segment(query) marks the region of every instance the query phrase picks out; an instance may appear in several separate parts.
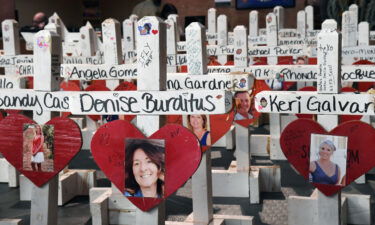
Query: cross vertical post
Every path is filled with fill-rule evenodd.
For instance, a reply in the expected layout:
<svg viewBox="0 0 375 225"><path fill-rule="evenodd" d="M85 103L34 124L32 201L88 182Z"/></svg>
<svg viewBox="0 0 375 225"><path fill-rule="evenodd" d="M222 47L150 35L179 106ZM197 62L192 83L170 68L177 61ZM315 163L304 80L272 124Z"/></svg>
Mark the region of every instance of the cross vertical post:
<svg viewBox="0 0 375 225"><path fill-rule="evenodd" d="M62 53L60 36L47 30L44 30L37 33L34 37L34 69L35 73L34 78L34 90L39 91L54 91L58 90L59 86L60 65L62 60ZM53 225L57 224L58 184L58 176L54 176L47 184L40 188L34 185L32 189L31 200L31 225ZM43 124L50 120L52 116L52 112L44 112L39 115L34 112L33 118L38 124Z"/></svg>
<svg viewBox="0 0 375 225"><path fill-rule="evenodd" d="M137 63L138 76L137 83L137 90L142 91L164 91L166 88L166 25L159 17L143 17L137 24L138 27L148 28L146 26L150 28L149 33L141 33L141 30L136 33L138 42L137 53L138 58ZM149 224L150 225L160 225L164 224L165 218L165 203L161 203L160 205L146 213L137 209L136 214L136 221L137 225ZM162 116L152 115L137 115L137 119L136 126L143 132L145 136L149 136L161 128L162 122L161 120Z"/></svg>
<svg viewBox="0 0 375 225"><path fill-rule="evenodd" d="M322 30L318 35L318 62L319 70L317 84L317 90L318 94L339 94L341 87L341 51L339 50L341 45L341 35L336 31L337 23L333 20L326 20L322 25ZM341 191L332 196L326 196L318 190L317 202L318 218L318 224L325 225L341 225ZM331 130L338 125L338 115L318 115L317 121L327 130Z"/></svg>
<svg viewBox="0 0 375 225"><path fill-rule="evenodd" d="M211 150L209 149L203 153L201 162L196 172L192 177L193 209L193 219L194 223L209 224L213 219L212 196L212 182L211 159ZM205 40L205 29L201 24L194 22L189 25L186 29L186 47L188 67L188 71L189 75L197 75L206 74L207 70L206 47L203 40Z"/></svg>
<svg viewBox="0 0 375 225"><path fill-rule="evenodd" d="M108 65L117 65L122 64L122 54L121 43L120 24L117 20L113 19L106 19L102 24L102 28L103 46L105 50L104 53L104 63ZM118 80L107 80L106 85L109 89L113 90L118 86L119 82Z"/></svg>

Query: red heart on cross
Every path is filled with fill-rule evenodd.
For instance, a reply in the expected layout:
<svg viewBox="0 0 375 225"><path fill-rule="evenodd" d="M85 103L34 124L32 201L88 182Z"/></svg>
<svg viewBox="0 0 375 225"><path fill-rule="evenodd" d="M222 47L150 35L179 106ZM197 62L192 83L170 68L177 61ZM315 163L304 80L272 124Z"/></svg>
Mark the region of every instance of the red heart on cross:
<svg viewBox="0 0 375 225"><path fill-rule="evenodd" d="M329 132L328 132L320 125L314 121L309 119L298 119L289 124L283 131L280 138L281 149L288 160L294 167L305 179L309 179L310 161L310 156L311 134L320 134L347 137L347 147L346 156L347 154L346 166L345 185L338 185L318 183L311 183L323 193L328 196L336 193L343 188L375 166L374 157L375 159L375 129L368 124L360 121L350 121L341 124ZM341 174L345 174L343 170Z"/></svg>
<svg viewBox="0 0 375 225"><path fill-rule="evenodd" d="M0 122L0 151L7 160L10 163L21 173L36 185L40 187L60 172L80 150L82 145L82 141L80 129L76 123L70 119L58 117L52 119L45 124L42 128L32 120L20 114L11 114ZM37 170L39 161L41 165L41 171L37 171L33 171L33 167ZM44 135L39 135L42 129Z"/></svg>
<svg viewBox="0 0 375 225"><path fill-rule="evenodd" d="M135 180L137 180L136 172L132 173L125 169L125 145L129 152L131 148L127 144L129 140L139 140L147 142L154 139L164 140L164 156L165 168L163 174L164 184L162 188L164 192L160 197L128 197L129 200L140 209L144 211L148 211L160 203L172 194L192 176L198 167L201 160L201 152L197 138L187 129L182 126L174 124L170 124L163 127L147 138L134 126L129 122L121 120L117 120L102 125L96 132L92 139L91 146L92 154L96 162L101 169L116 187L123 193L131 187L125 182L125 178L134 174ZM142 180L139 185L140 189L138 191L142 189ZM130 165L135 165L135 163L130 161ZM137 161L134 154L133 160ZM152 173L147 176L153 177ZM132 170L136 171L133 166ZM143 176L141 179L145 179Z"/></svg>

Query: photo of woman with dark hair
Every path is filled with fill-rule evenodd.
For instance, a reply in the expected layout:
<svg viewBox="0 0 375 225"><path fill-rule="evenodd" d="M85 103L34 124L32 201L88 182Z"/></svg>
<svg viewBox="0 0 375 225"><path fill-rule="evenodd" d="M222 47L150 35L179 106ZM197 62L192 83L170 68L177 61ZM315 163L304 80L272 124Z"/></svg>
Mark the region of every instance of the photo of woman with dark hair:
<svg viewBox="0 0 375 225"><path fill-rule="evenodd" d="M125 189L124 196L140 197L161 198L163 197L164 187L165 159L164 140L133 139L126 139L125 156Z"/></svg>

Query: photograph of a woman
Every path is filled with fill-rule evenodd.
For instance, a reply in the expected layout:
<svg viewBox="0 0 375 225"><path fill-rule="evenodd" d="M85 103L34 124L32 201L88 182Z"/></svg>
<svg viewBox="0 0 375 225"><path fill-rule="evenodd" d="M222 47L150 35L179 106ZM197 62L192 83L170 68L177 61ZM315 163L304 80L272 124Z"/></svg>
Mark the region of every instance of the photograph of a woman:
<svg viewBox="0 0 375 225"><path fill-rule="evenodd" d="M46 125L42 126L35 124L25 124L23 134L23 168L26 170L30 170L38 172L51 172L54 170L53 165L53 140L54 130L52 125Z"/></svg>
<svg viewBox="0 0 375 225"><path fill-rule="evenodd" d="M188 115L187 118L187 125L188 129L192 131L198 138L201 146L210 146L211 144L211 137L210 132L208 128L208 117L205 115Z"/></svg>
<svg viewBox="0 0 375 225"><path fill-rule="evenodd" d="M43 148L44 138L41 128L39 125L36 125L36 129L33 131L35 132L34 135L32 142L32 151L31 166L33 171L42 171L41 164L41 163L45 161L44 158L44 152Z"/></svg>
<svg viewBox="0 0 375 225"><path fill-rule="evenodd" d="M165 161L165 145L164 140L151 139L126 139L125 156L125 189L124 196L138 197L161 198L163 197L164 189Z"/></svg>
<svg viewBox="0 0 375 225"><path fill-rule="evenodd" d="M346 137L325 135L320 135L312 134L311 141L312 142L311 147L310 163L309 167L310 177L311 182L316 183L334 185L345 185L346 161L346 144L347 142Z"/></svg>

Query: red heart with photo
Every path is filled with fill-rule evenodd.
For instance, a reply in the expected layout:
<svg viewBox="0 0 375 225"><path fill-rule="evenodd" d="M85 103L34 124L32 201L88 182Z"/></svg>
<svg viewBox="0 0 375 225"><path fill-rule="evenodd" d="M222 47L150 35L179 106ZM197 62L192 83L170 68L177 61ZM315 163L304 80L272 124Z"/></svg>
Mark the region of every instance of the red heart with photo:
<svg viewBox="0 0 375 225"><path fill-rule="evenodd" d="M197 138L189 130L182 126L175 124L169 124L163 127L147 138L137 128L127 121L117 120L105 124L100 127L92 138L91 147L93 157L100 168L116 187L135 205L140 209L144 211L148 211L163 201L185 183L194 173L198 167L201 160L201 151Z"/></svg>
<svg viewBox="0 0 375 225"><path fill-rule="evenodd" d="M314 183L311 183L327 196L333 195L375 166L375 134L375 129L369 124L359 121L351 121L343 123L332 130L328 132L318 123L309 119L297 119L288 125L283 131L280 138L280 142L282 150L287 159L300 174L307 180L311 174ZM331 149L330 155L323 149L335 143ZM319 136L324 142L316 141L315 136ZM331 163L325 165L334 165L332 166L324 167L323 161ZM343 151L342 158L337 156ZM328 178L333 184L326 183ZM314 161L319 153L319 159ZM339 141L333 142L334 138ZM325 173L334 174L329 176ZM344 166L338 167L340 163ZM309 152L314 151L314 155ZM344 139L348 141L341 141Z"/></svg>
<svg viewBox="0 0 375 225"><path fill-rule="evenodd" d="M60 172L72 159L81 149L82 143L81 131L77 124L72 119L57 117L52 119L43 125L39 125L32 120L20 114L12 114L0 121L0 151L7 160L10 163L21 173L36 185L40 187L46 183Z"/></svg>

